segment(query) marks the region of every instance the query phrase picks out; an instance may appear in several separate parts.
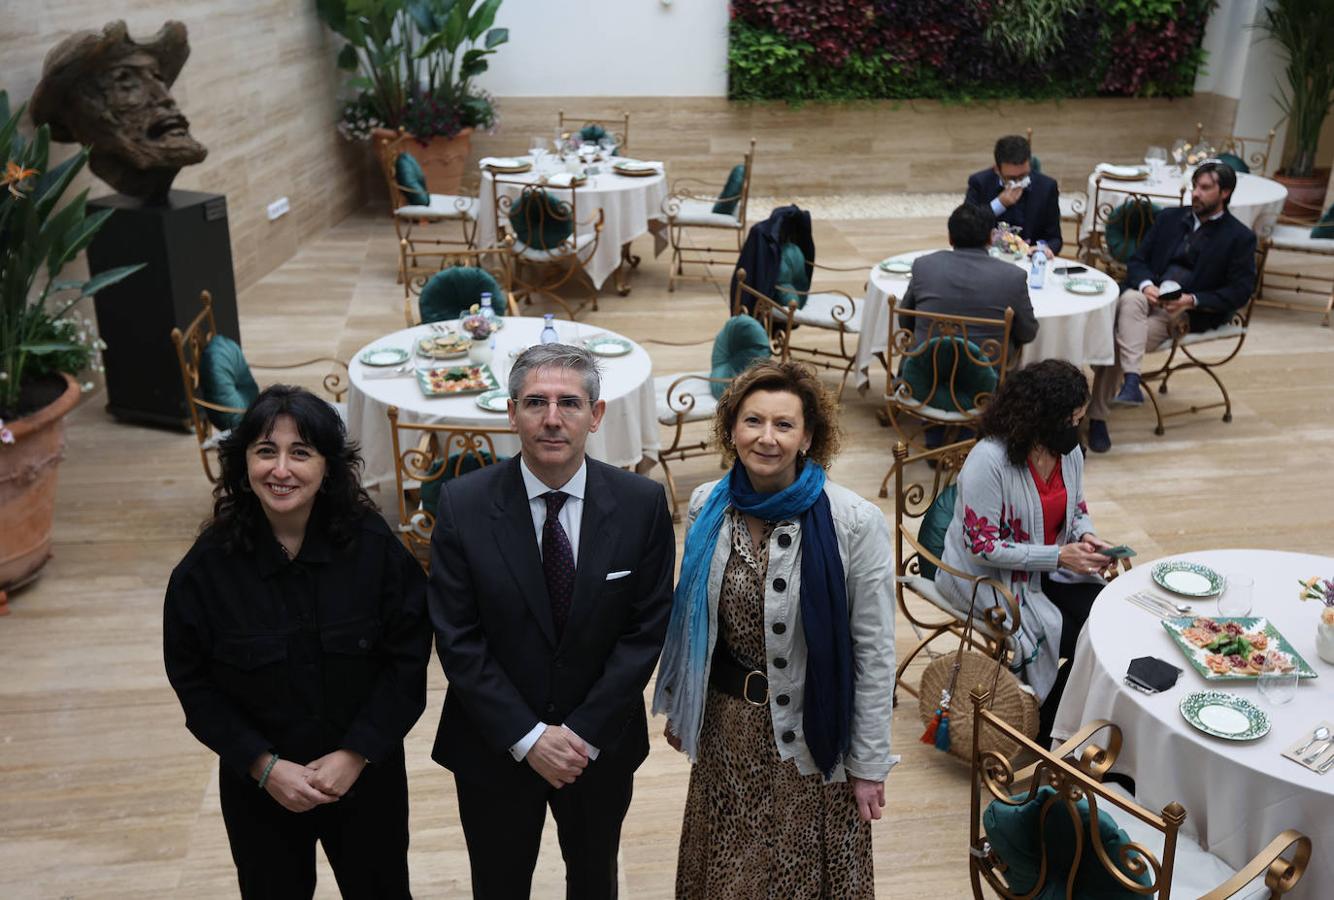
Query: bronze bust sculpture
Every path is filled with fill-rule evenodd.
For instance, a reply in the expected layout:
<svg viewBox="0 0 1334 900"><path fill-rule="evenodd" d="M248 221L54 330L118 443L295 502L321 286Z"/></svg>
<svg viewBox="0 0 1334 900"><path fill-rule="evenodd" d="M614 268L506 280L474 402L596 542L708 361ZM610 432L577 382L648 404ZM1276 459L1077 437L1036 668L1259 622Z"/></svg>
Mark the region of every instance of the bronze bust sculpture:
<svg viewBox="0 0 1334 900"><path fill-rule="evenodd" d="M124 20L106 25L101 32L83 31L64 39L46 55L41 79L34 92L30 108L35 124L49 124L53 140L91 145L90 169L119 192L153 203L163 203L180 168L203 161L208 150L189 134L189 121L180 112L169 90L190 54L185 24L169 20L149 42L139 44L129 37Z"/></svg>

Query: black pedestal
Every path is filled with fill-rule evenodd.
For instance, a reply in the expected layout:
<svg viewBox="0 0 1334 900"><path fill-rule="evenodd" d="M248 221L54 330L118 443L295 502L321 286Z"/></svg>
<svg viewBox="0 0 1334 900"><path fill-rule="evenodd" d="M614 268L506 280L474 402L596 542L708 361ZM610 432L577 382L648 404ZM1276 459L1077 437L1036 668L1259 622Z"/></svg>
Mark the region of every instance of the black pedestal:
<svg viewBox="0 0 1334 900"><path fill-rule="evenodd" d="M173 190L165 205L147 206L139 199L117 194L88 202L89 210L115 209L87 250L90 270L93 274L124 265L144 262L146 267L96 295L95 305L100 335L107 345L104 355L109 412L121 419L189 428L189 418L180 371L170 336L173 327L185 328L200 310L200 291L210 290L218 332L240 341L225 196L214 194Z"/></svg>

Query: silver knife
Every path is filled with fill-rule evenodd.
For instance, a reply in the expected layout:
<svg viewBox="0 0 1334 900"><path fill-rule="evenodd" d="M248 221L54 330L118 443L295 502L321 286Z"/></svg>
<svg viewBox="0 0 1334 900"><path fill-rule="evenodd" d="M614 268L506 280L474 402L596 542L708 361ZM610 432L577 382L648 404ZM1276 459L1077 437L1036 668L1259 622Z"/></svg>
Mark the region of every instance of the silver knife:
<svg viewBox="0 0 1334 900"><path fill-rule="evenodd" d="M1311 750L1307 755L1302 758L1302 762L1308 765L1313 765L1316 761L1322 755L1329 749L1334 738L1330 738L1320 742L1316 745L1316 749Z"/></svg>

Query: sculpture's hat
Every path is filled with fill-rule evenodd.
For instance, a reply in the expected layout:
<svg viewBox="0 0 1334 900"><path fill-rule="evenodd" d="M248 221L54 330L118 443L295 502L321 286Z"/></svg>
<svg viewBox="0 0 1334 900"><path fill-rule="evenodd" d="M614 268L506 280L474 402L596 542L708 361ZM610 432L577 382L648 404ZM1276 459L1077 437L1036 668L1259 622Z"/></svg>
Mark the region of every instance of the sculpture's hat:
<svg viewBox="0 0 1334 900"><path fill-rule="evenodd" d="M42 76L31 98L30 111L34 124L49 124L53 140L66 142L77 140L65 122L70 109L69 94L78 80L106 66L108 61L138 51L152 55L158 62L162 81L170 88L190 55L186 26L180 21L167 21L149 42L139 43L130 38L125 21L121 20L107 24L100 33L92 30L77 32L59 43L48 52L44 62Z"/></svg>

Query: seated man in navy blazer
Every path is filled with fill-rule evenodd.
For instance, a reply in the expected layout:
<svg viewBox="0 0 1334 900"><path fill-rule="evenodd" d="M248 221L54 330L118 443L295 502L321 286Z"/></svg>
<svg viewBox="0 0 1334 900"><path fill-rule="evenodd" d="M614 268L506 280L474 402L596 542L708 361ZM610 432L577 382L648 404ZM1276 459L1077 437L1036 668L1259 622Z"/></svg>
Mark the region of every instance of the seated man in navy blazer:
<svg viewBox="0 0 1334 900"><path fill-rule="evenodd" d="M1021 237L1035 247L1038 241L1046 241L1050 256L1058 255L1063 245L1060 223L1059 190L1055 180L1032 169L1031 149L1028 140L1022 136L1012 135L999 138L994 147L994 167L970 175L964 202L976 205L989 205L998 220L1018 229Z"/></svg>
<svg viewBox="0 0 1334 900"><path fill-rule="evenodd" d="M1143 403L1140 379L1142 357L1170 337L1172 321L1186 315L1190 332L1207 331L1225 324L1250 298L1256 278L1255 254L1257 243L1254 232L1229 213L1228 206L1236 184L1236 173L1225 163L1210 160L1199 166L1192 175L1191 206L1162 210L1128 262L1127 276L1117 303L1115 332L1116 362L1113 366L1097 366L1088 415L1090 420L1089 447L1096 452L1106 452L1112 445L1106 421L1111 404L1138 406Z"/></svg>
<svg viewBox="0 0 1334 900"><path fill-rule="evenodd" d="M566 867L566 896L573 898L614 898L617 891L617 855L622 821L630 804L633 774L649 752L643 692L661 651L670 612L676 542L664 491L658 483L585 457L586 438L599 427L605 410L595 358L582 348L549 343L529 348L514 362L509 379L509 420L521 440L521 455L445 483L432 536L429 607L448 687L432 758L453 771L475 898L528 898L547 808L552 810Z"/></svg>

